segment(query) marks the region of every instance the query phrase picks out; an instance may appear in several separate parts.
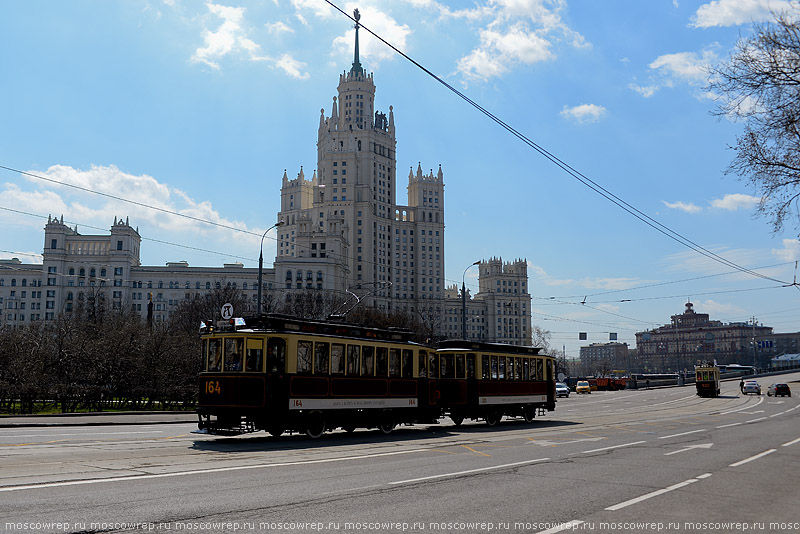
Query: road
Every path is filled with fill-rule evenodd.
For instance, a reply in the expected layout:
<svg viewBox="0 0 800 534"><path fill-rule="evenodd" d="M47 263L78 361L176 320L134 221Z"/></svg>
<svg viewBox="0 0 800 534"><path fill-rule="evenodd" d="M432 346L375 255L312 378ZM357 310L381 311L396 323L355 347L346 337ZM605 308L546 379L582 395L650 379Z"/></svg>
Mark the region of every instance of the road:
<svg viewBox="0 0 800 534"><path fill-rule="evenodd" d="M741 396L736 382L723 382L722 397L701 400L690 387L597 393L560 399L556 410L528 425L509 419L491 429L477 422L457 428L450 425L403 427L386 437L374 431L329 434L316 441L300 436L271 437L262 433L226 438L192 433L193 423L170 424L0 428L0 528L5 532L136 532L147 530L206 532L487 532L742 532L800 532L797 487L800 471L800 381L800 374L779 377L793 386L794 397ZM765 391L770 379L761 379Z"/></svg>

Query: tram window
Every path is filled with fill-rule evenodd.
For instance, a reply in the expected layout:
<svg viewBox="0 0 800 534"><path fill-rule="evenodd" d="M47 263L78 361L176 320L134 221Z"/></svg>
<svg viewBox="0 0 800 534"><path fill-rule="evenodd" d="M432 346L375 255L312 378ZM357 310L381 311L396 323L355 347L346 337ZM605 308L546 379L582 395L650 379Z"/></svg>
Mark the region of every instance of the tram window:
<svg viewBox="0 0 800 534"><path fill-rule="evenodd" d="M208 362L208 371L221 371L222 353L222 343L220 339L209 339Z"/></svg>
<svg viewBox="0 0 800 534"><path fill-rule="evenodd" d="M243 338L225 338L225 371L242 371Z"/></svg>
<svg viewBox="0 0 800 534"><path fill-rule="evenodd" d="M318 374L327 375L329 370L329 344L317 342L315 346L314 374Z"/></svg>
<svg viewBox="0 0 800 534"><path fill-rule="evenodd" d="M701 381L702 379L702 371L697 371L696 374L696 380Z"/></svg>
<svg viewBox="0 0 800 534"><path fill-rule="evenodd" d="M297 373L310 373L312 369L312 342L308 341L297 341Z"/></svg>
<svg viewBox="0 0 800 534"><path fill-rule="evenodd" d="M388 351L386 347L377 347L376 352L376 365L375 363L376 370L376 376L384 377L387 376L388 365L387 359L387 355Z"/></svg>
<svg viewBox="0 0 800 534"><path fill-rule="evenodd" d="M523 358L523 380L530 380L530 359L528 358Z"/></svg>
<svg viewBox="0 0 800 534"><path fill-rule="evenodd" d="M506 378L506 373L505 375L506 367L506 358L502 356L499 357L498 374L498 379L503 380Z"/></svg>
<svg viewBox="0 0 800 534"><path fill-rule="evenodd" d="M407 378L413 377L413 351L409 349L403 349L402 354L402 377Z"/></svg>
<svg viewBox="0 0 800 534"><path fill-rule="evenodd" d="M456 378L460 378L461 379L465 378L465 354L457 354L455 357L455 362L456 366L455 373Z"/></svg>
<svg viewBox="0 0 800 534"><path fill-rule="evenodd" d="M418 361L419 367L419 378L427 378L427 355L426 351L422 350L419 353Z"/></svg>
<svg viewBox="0 0 800 534"><path fill-rule="evenodd" d="M245 365L246 371L253 372L263 372L263 340L259 339L247 339L247 349Z"/></svg>
<svg viewBox="0 0 800 534"><path fill-rule="evenodd" d="M368 346L364 346L363 349L362 367L361 372L362 376L374 376L374 347Z"/></svg>
<svg viewBox="0 0 800 534"><path fill-rule="evenodd" d="M285 341L280 338L269 338L267 345L267 372L285 372Z"/></svg>
<svg viewBox="0 0 800 534"><path fill-rule="evenodd" d="M400 377L400 349L391 348L389 351L389 377Z"/></svg>
<svg viewBox="0 0 800 534"><path fill-rule="evenodd" d="M493 355L492 357L491 355L491 378L493 379L497 379L498 377L498 357Z"/></svg>
<svg viewBox="0 0 800 534"><path fill-rule="evenodd" d="M490 357L487 355L483 355L481 358L482 375L482 379L489 379L491 375L490 374Z"/></svg>
<svg viewBox="0 0 800 534"><path fill-rule="evenodd" d="M536 359L536 380L544 380L543 360L541 359Z"/></svg>
<svg viewBox="0 0 800 534"><path fill-rule="evenodd" d="M470 353L466 355L466 378L471 379L475 379L475 354Z"/></svg>
<svg viewBox="0 0 800 534"><path fill-rule="evenodd" d="M522 378L522 358L517 357L519 358L515 358L515 362L514 375L515 380L521 380Z"/></svg>
<svg viewBox="0 0 800 534"><path fill-rule="evenodd" d="M347 345L347 375L358 375L360 367L360 346L356 345Z"/></svg>
<svg viewBox="0 0 800 534"><path fill-rule="evenodd" d="M512 357L508 357L507 360L508 369L507 370L507 380L511 380L515 379L515 359Z"/></svg>
<svg viewBox="0 0 800 534"><path fill-rule="evenodd" d="M431 353L429 359L429 378L438 378L439 376L438 355Z"/></svg>
<svg viewBox="0 0 800 534"><path fill-rule="evenodd" d="M454 355L450 354L443 354L440 358L440 378L454 378L455 376Z"/></svg>
<svg viewBox="0 0 800 534"><path fill-rule="evenodd" d="M345 346L342 344L331 344L331 374L343 374L345 369L345 356L344 358Z"/></svg>

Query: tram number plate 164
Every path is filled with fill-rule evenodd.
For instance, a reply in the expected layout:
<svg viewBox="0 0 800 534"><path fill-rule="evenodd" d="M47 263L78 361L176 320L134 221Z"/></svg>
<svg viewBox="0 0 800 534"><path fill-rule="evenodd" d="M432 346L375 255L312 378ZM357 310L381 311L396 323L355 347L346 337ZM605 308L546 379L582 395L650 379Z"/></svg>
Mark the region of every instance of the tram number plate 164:
<svg viewBox="0 0 800 534"><path fill-rule="evenodd" d="M208 394L221 394L221 387L219 381L211 380L207 380L205 383L205 392Z"/></svg>

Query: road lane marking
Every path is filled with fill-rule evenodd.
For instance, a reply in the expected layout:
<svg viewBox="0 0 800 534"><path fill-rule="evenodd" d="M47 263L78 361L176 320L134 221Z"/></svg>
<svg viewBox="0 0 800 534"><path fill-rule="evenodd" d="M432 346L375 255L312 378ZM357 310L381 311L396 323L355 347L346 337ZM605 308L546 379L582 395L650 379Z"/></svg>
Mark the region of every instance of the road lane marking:
<svg viewBox="0 0 800 534"><path fill-rule="evenodd" d="M751 423L767 419L767 417L760 417L755 419L746 421L746 423Z"/></svg>
<svg viewBox="0 0 800 534"><path fill-rule="evenodd" d="M537 534L555 534L559 532L566 530L577 530L578 526L585 522L581 520L573 520L562 525L538 532Z"/></svg>
<svg viewBox="0 0 800 534"><path fill-rule="evenodd" d="M388 485L395 485L406 484L441 478L461 476L461 475L500 469L531 464L550 460L550 458L542 458L538 459L518 462L513 463L474 469L457 472L447 473L399 481L389 482Z"/></svg>
<svg viewBox="0 0 800 534"><path fill-rule="evenodd" d="M631 443L608 447L586 451L582 451L582 453L589 453L598 452L624 447L635 445L639 444L646 443L646 441L636 441L638 442L633 442Z"/></svg>
<svg viewBox="0 0 800 534"><path fill-rule="evenodd" d="M706 431L706 429L697 429L699 430L695 430L682 433L665 436L660 437L657 439L665 439L682 436L695 433Z"/></svg>
<svg viewBox="0 0 800 534"><path fill-rule="evenodd" d="M735 463L729 465L729 467L737 467L765 456L772 453L776 451L776 449L770 449L763 452Z"/></svg>
<svg viewBox="0 0 800 534"><path fill-rule="evenodd" d="M700 479L702 479L701 480L709 477L712 476L712 473L707 473L700 475L694 478Z"/></svg>
<svg viewBox="0 0 800 534"><path fill-rule="evenodd" d="M787 447L785 446L790 446L799 442L800 442L800 438L796 438L798 439L793 440L782 445L782 446Z"/></svg>
<svg viewBox="0 0 800 534"><path fill-rule="evenodd" d="M715 428L719 429L729 427L737 426L743 424L740 422L736 422L738 423L734 423L723 425L718 426Z"/></svg>
<svg viewBox="0 0 800 534"><path fill-rule="evenodd" d="M484 456L489 457L492 456L488 454L480 451L478 451L473 448L466 445L461 445L461 447L463 447L474 453Z"/></svg>
<svg viewBox="0 0 800 534"><path fill-rule="evenodd" d="M377 453L358 456L280 463L224 467L167 473L125 476L91 479L84 479L69 481L0 487L0 492L6 492L41 489L59 487L85 485L113 482L123 482L194 475L260 469L298 466L381 457L420 452L429 452L431 449L412 449L412 450Z"/></svg>
<svg viewBox="0 0 800 534"><path fill-rule="evenodd" d="M682 449L663 454L666 455L672 455L691 450L701 448L710 449L713 445L713 443L708 443L704 444L693 445Z"/></svg>
<svg viewBox="0 0 800 534"><path fill-rule="evenodd" d="M752 406L746 405L737 409L724 412L721 412L720 415L725 415L753 408L757 406L765 400L762 396L754 406Z"/></svg>
<svg viewBox="0 0 800 534"><path fill-rule="evenodd" d="M688 480L641 496L606 508L604 509L610 511L615 511L640 502L689 485L700 480L695 478Z"/></svg>

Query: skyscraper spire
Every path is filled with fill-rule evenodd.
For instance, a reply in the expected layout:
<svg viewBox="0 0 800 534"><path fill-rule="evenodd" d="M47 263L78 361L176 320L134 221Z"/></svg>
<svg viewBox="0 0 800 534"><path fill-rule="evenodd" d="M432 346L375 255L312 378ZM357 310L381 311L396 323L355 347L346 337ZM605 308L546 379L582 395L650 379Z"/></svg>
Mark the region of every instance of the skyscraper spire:
<svg viewBox="0 0 800 534"><path fill-rule="evenodd" d="M355 8L354 13L354 17L356 21L355 28L355 38L354 59L350 73L352 75L364 75L364 71L360 63L359 58L359 39L358 35L360 15L359 10Z"/></svg>

